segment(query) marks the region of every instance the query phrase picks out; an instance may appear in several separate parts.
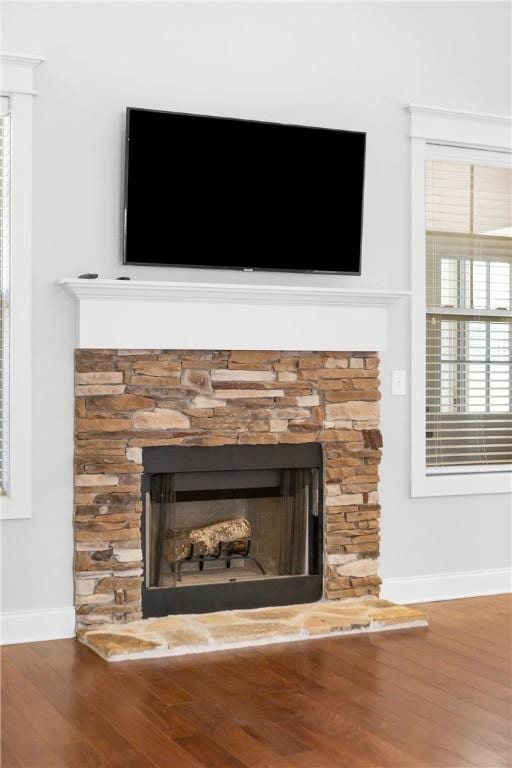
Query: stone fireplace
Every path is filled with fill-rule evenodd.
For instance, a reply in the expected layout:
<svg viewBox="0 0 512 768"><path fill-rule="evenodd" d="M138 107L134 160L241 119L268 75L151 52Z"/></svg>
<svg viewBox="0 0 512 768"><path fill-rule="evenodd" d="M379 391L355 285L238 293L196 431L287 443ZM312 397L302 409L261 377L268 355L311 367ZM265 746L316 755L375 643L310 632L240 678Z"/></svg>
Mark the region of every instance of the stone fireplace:
<svg viewBox="0 0 512 768"><path fill-rule="evenodd" d="M76 301L74 526L75 536L74 575L77 637L108 661L171 655L396 628L427 626L423 612L379 599L379 509L378 484L382 442L379 426L379 354L386 349L388 308L407 292L340 287L337 281L282 285L283 276L251 275L242 283L185 282L64 278L58 284Z"/></svg>
<svg viewBox="0 0 512 768"><path fill-rule="evenodd" d="M202 587L209 610L245 607L248 591L255 606L378 595L379 511L377 487L380 456L378 355L374 352L308 351L121 349L78 349L75 354L75 592L77 627L83 628L187 611L187 600L196 612ZM231 528L236 532L216 538L209 550L189 542L221 522ZM190 458L200 449L227 449L202 453L201 466L195 466L193 482L183 471L183 457ZM153 521L148 514L165 482L176 484ZM275 553L287 543L295 550L295 565L288 565L291 555ZM298 579L296 597L291 597L286 584ZM307 511L316 498L321 500L314 516ZM306 555L315 540L318 553L311 559ZM221 468L228 472L222 481L212 475ZM270 453L258 449L278 448L276 458ZM302 445L303 459L292 450ZM315 538L312 517L320 527Z"/></svg>

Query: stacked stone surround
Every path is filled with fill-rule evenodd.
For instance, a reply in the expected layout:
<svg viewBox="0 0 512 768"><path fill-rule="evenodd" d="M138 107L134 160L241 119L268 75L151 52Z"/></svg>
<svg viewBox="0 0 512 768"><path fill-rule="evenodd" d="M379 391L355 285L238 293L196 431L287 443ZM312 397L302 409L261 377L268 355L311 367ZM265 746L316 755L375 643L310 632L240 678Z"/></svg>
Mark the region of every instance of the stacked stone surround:
<svg viewBox="0 0 512 768"><path fill-rule="evenodd" d="M324 595L328 600L378 594L380 582L377 572L379 541L378 467L380 458L378 355L366 352L189 351L147 350L81 350L76 351L75 416L75 601L78 627L141 619L142 552L141 547L141 499L142 447L163 445L208 446L321 442L324 456L324 524L325 566Z"/></svg>

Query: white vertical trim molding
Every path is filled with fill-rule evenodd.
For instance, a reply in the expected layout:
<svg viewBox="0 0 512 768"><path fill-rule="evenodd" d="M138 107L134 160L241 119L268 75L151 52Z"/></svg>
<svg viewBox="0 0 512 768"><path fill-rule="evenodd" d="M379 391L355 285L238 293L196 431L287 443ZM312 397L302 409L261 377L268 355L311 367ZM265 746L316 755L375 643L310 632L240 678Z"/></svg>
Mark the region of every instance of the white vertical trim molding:
<svg viewBox="0 0 512 768"><path fill-rule="evenodd" d="M32 161L33 99L36 94L33 88L34 69L43 61L43 57L6 53L0 53L0 94L8 97L12 120L11 199L11 255L8 294L9 332L9 431L8 484L7 493L0 497L0 519L27 518L31 516L32 496L31 463L31 278L32 256Z"/></svg>
<svg viewBox="0 0 512 768"><path fill-rule="evenodd" d="M426 306L425 283L425 142L422 138L411 137L411 303L411 429L411 496L423 495L417 492L422 486L425 479L425 434L426 430L425 403L426 386L425 375L426 344L425 335L425 312Z"/></svg>
<svg viewBox="0 0 512 768"><path fill-rule="evenodd" d="M426 309L425 280L425 162L429 145L438 145L441 153L446 146L510 153L512 118L506 116L475 113L410 104L408 108L410 115L411 163L411 414L411 497L479 494L484 493L506 493L512 491L512 475L510 471L493 470L459 474L453 473L427 474L425 455L425 434L426 430L425 407L425 313Z"/></svg>

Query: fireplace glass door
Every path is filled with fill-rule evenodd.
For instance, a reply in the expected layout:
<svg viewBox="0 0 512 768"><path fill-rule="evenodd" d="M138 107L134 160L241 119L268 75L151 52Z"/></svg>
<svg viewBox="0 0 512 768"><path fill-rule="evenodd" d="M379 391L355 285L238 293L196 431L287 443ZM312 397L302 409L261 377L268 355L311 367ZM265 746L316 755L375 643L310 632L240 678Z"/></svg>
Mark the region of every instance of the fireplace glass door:
<svg viewBox="0 0 512 768"><path fill-rule="evenodd" d="M304 575L308 573L308 517L318 491L318 469L295 469L152 474L146 503L148 530L146 542L147 572L146 587L184 587L192 585Z"/></svg>
<svg viewBox="0 0 512 768"><path fill-rule="evenodd" d="M197 597L200 587L250 584L254 594L255 583L306 577L319 571L320 466L301 466L294 451L288 461L285 452L278 450L276 455L265 445L266 465L261 450L256 454L242 450L241 456L234 454L229 446L227 466L218 467L219 452L228 448L200 449L184 448L176 471L146 472L144 479L144 591L190 591ZM256 467L251 467L250 455L257 455ZM192 462L190 468L182 461L189 456ZM218 593L205 590L205 599ZM277 466L284 460L292 466ZM184 605L183 594L178 603ZM228 459L236 455L236 461Z"/></svg>

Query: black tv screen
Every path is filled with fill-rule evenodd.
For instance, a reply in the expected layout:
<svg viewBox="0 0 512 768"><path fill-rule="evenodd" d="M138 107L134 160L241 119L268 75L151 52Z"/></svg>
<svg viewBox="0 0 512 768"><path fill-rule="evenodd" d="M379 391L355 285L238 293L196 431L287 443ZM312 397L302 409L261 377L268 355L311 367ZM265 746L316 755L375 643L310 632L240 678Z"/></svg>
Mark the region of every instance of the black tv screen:
<svg viewBox="0 0 512 768"><path fill-rule="evenodd" d="M124 241L124 264L360 274L365 147L365 133L131 108L127 112Z"/></svg>

